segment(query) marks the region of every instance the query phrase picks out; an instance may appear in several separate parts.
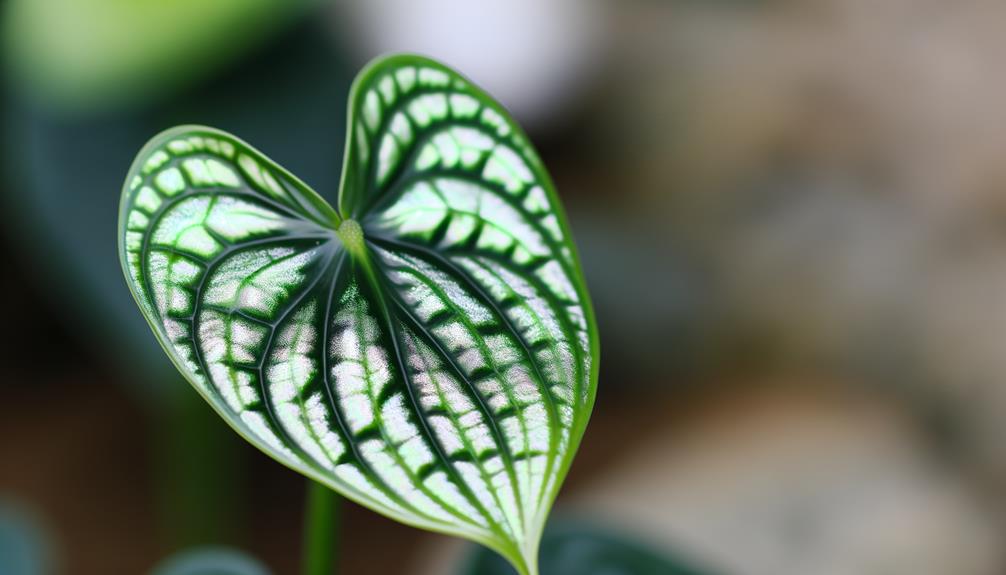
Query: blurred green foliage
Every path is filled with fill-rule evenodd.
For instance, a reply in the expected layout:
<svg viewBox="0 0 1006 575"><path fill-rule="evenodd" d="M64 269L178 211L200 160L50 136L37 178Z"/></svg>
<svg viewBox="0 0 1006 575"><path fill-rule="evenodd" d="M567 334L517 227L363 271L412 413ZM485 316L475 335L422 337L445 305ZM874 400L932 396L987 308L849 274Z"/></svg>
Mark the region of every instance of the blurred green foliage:
<svg viewBox="0 0 1006 575"><path fill-rule="evenodd" d="M66 109L118 109L164 98L183 86L209 74L280 31L315 0L150 0L134 1L112 0L10 0L5 7L1 38L15 77L40 101Z"/></svg>

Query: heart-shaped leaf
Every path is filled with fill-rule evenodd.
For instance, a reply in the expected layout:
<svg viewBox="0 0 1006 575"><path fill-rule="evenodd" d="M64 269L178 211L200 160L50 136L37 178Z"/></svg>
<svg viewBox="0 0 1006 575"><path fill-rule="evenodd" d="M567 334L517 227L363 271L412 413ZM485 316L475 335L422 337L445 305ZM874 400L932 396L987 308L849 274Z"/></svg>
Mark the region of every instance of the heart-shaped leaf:
<svg viewBox="0 0 1006 575"><path fill-rule="evenodd" d="M372 63L356 80L350 98L346 153L337 212L303 183L238 138L208 127L178 127L157 136L141 151L126 180L120 218L120 256L131 291L169 356L195 387L238 432L277 460L362 504L405 523L478 541L501 553L523 573L536 573L537 546L547 515L585 429L594 398L597 369L597 340L592 311L567 224L549 177L525 135L497 102L444 65L416 56L394 56Z"/></svg>

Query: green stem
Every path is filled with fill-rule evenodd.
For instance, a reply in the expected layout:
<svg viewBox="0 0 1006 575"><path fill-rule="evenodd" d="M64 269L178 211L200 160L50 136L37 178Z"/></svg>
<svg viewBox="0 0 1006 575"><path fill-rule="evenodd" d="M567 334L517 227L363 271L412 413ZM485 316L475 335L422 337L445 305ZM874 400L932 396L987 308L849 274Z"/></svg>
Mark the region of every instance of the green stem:
<svg viewBox="0 0 1006 575"><path fill-rule="evenodd" d="M303 571L304 575L333 575L335 571L336 548L338 536L339 496L328 487L309 479L305 510Z"/></svg>
<svg viewBox="0 0 1006 575"><path fill-rule="evenodd" d="M538 569L537 562L530 564L522 560L520 562L512 564L520 575L538 575Z"/></svg>
<svg viewBox="0 0 1006 575"><path fill-rule="evenodd" d="M162 535L172 550L213 543L239 544L242 538L242 501L244 493L240 479L243 455L238 439L200 397L182 381L171 379L168 383L156 427L158 446L156 452L158 505L164 531Z"/></svg>

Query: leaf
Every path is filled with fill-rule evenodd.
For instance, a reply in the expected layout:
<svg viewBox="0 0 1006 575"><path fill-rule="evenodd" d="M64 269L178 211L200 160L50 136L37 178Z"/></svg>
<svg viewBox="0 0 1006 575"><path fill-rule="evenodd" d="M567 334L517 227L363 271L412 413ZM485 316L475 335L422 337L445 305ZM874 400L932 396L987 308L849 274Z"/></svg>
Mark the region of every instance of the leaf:
<svg viewBox="0 0 1006 575"><path fill-rule="evenodd" d="M310 0L147 0L141 2L123 2L116 0L11 0L0 6L0 43L15 79L32 90L32 97L65 111L82 112L106 111L159 99L221 68L291 25L317 2Z"/></svg>
<svg viewBox="0 0 1006 575"><path fill-rule="evenodd" d="M475 540L501 553L523 573L536 573L537 546L545 520L585 429L594 399L597 370L597 339L592 310L565 218L549 177L525 135L499 104L444 65L412 55L378 59L359 75L351 92L345 162L337 212L301 181L234 136L206 127L182 126L158 135L141 151L127 177L120 216L120 256L129 286L162 345L190 382L239 433L280 462L381 513L408 524Z"/></svg>
<svg viewBox="0 0 1006 575"><path fill-rule="evenodd" d="M20 501L0 500L0 573L7 575L43 575L57 571L57 546L52 533L38 516L34 509L30 508Z"/></svg>
<svg viewBox="0 0 1006 575"><path fill-rule="evenodd" d="M163 561L152 570L150 575L269 575L270 571L258 560L239 550L223 547L202 547L187 550L174 554Z"/></svg>
<svg viewBox="0 0 1006 575"><path fill-rule="evenodd" d="M626 535L585 522L568 520L553 521L545 531L541 544L541 571L550 575L711 575L711 572L699 569L691 562L673 554L658 551ZM474 549L456 575L514 575L513 568L497 556L480 549Z"/></svg>

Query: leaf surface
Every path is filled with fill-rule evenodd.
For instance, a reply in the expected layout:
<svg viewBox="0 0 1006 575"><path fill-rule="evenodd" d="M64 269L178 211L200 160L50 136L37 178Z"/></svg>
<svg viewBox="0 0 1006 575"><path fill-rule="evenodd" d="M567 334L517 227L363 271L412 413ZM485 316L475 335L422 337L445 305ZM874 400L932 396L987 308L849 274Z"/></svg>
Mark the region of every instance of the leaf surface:
<svg viewBox="0 0 1006 575"><path fill-rule="evenodd" d="M345 162L337 212L301 181L234 136L209 128L183 125L155 137L139 155L126 180L120 219L120 253L127 280L145 316L178 368L236 430L275 459L362 504L405 523L478 541L501 553L523 572L536 573L537 544L547 515L585 429L594 398L597 368L597 338L590 304L569 230L549 177L525 135L502 107L459 75L436 62L413 56L394 56L374 62L358 77L351 93Z"/></svg>

